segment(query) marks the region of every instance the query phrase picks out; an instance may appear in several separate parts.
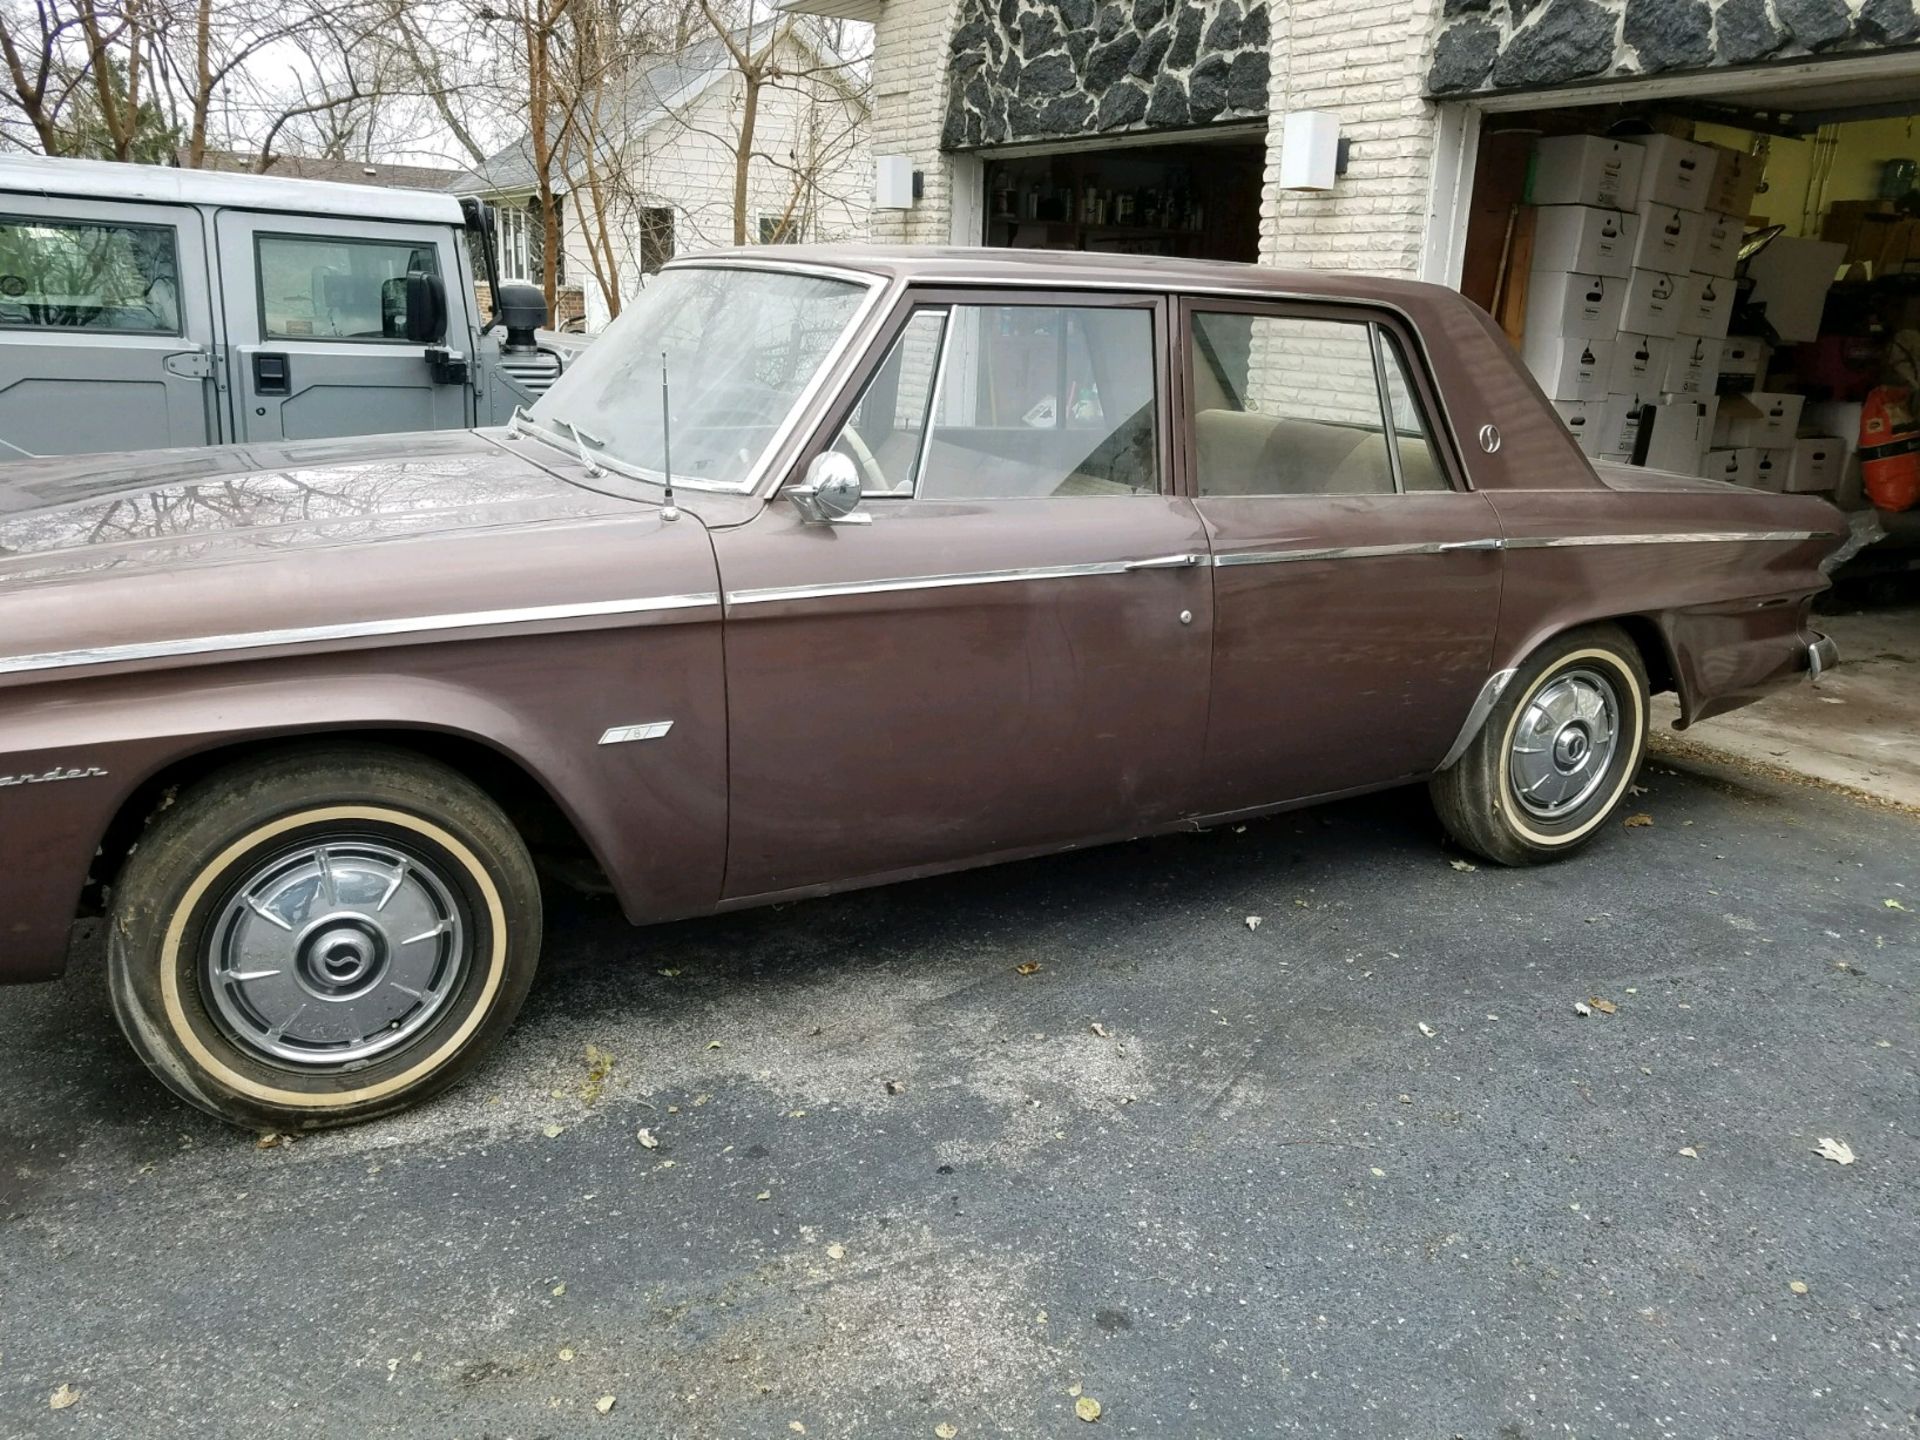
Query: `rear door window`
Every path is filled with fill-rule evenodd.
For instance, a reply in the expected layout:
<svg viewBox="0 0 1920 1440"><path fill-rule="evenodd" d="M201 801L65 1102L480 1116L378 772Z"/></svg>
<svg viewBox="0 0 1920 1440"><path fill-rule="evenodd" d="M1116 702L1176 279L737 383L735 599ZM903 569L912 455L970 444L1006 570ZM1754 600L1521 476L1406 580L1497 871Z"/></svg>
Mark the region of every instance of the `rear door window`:
<svg viewBox="0 0 1920 1440"><path fill-rule="evenodd" d="M182 331L177 243L173 227L17 216L0 217L0 327L107 333L178 335Z"/></svg>

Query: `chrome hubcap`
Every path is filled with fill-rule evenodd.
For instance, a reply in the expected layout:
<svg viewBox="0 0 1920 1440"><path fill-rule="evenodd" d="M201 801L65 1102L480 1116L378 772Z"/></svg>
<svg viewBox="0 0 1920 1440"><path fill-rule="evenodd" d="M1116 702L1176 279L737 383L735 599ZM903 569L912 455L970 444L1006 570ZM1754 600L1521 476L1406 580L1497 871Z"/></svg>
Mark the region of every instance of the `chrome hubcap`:
<svg viewBox="0 0 1920 1440"><path fill-rule="evenodd" d="M1547 820L1564 819L1589 801L1604 782L1617 745L1619 730L1619 701L1612 683L1597 671L1577 669L1555 678L1532 697L1517 722L1509 762L1510 783L1516 799L1529 814Z"/></svg>
<svg viewBox="0 0 1920 1440"><path fill-rule="evenodd" d="M363 1063L405 1042L442 1013L467 971L469 938L450 886L422 859L378 842L352 840L303 847L265 861L242 880L212 926L202 963L211 1011L225 1033L242 1047L282 1063L321 1070Z"/></svg>

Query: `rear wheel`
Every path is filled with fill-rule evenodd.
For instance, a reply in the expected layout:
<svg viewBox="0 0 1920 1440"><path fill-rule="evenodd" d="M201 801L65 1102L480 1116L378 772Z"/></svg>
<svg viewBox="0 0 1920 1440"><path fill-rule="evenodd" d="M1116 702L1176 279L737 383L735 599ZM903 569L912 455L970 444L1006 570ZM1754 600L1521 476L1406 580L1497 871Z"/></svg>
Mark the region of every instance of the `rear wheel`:
<svg viewBox="0 0 1920 1440"><path fill-rule="evenodd" d="M1649 686L1644 664L1633 641L1615 626L1600 625L1573 631L1547 642L1521 667L1463 757L1429 784L1442 823L1456 841L1487 858L1514 866L1556 858L1587 844L1618 808L1642 759L1646 742Z"/></svg>
<svg viewBox="0 0 1920 1440"><path fill-rule="evenodd" d="M527 849L505 815L462 775L434 762L393 750L313 748L244 763L203 780L155 817L123 868L109 929L109 978L120 1027L157 1076L183 1099L237 1124L286 1130L343 1124L400 1109L447 1087L476 1064L510 1024L532 982L540 941L540 894Z"/></svg>

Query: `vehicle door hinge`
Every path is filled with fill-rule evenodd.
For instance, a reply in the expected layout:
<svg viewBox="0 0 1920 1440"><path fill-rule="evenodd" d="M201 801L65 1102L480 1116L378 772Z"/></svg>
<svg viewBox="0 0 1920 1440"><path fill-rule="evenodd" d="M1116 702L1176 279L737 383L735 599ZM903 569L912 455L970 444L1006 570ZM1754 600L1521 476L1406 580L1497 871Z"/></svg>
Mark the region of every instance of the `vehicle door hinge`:
<svg viewBox="0 0 1920 1440"><path fill-rule="evenodd" d="M181 378L206 380L213 377L215 372L212 356L206 350L193 350L167 355L162 363L169 374Z"/></svg>

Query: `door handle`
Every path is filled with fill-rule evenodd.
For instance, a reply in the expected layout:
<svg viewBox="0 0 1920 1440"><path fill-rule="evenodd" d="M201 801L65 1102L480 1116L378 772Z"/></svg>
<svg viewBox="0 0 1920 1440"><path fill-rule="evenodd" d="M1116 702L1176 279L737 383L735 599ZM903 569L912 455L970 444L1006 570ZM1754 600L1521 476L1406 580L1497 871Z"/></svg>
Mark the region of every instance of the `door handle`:
<svg viewBox="0 0 1920 1440"><path fill-rule="evenodd" d="M288 356L284 353L264 352L255 352L252 357L252 367L255 393L259 395L290 395L290 368Z"/></svg>
<svg viewBox="0 0 1920 1440"><path fill-rule="evenodd" d="M1484 538L1475 540L1452 542L1442 542L1435 547L1437 553L1446 553L1472 551L1496 551L1504 549L1504 540L1497 538Z"/></svg>
<svg viewBox="0 0 1920 1440"><path fill-rule="evenodd" d="M1127 572L1169 569L1191 568L1200 564L1203 557L1197 554L1188 553L1155 557L1133 561L1125 562L1121 568Z"/></svg>

